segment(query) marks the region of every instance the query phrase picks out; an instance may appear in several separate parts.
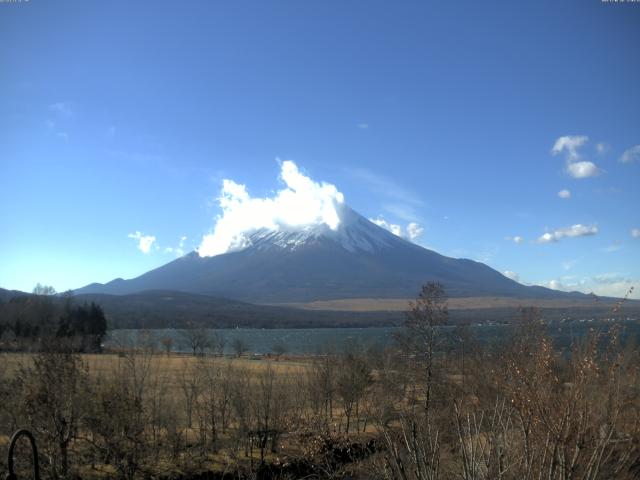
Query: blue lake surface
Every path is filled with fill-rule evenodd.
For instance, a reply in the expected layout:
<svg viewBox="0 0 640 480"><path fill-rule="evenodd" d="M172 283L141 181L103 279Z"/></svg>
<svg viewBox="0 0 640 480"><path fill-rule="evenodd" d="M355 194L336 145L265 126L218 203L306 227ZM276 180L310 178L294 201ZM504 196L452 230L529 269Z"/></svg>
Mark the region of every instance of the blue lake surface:
<svg viewBox="0 0 640 480"><path fill-rule="evenodd" d="M370 328L322 328L300 329L223 329L207 330L209 336L220 335L225 338L225 353L233 354L232 342L238 337L248 345L250 353L265 354L273 352L276 345L284 345L288 354L307 355L321 354L329 349L339 351L344 349L347 344L356 343L364 347L386 347L394 344L396 334L404 330L400 327L374 327ZM122 329L110 331L104 345L109 348L131 347L144 342L162 349L160 341L164 338L172 338L172 351L183 352L190 352L189 346L183 330L175 329L164 329L147 331ZM590 329L599 329L606 330L610 324L606 322L586 322L556 323L548 325L547 330L557 347L568 347L576 339L586 335ZM508 325L476 325L468 327L468 336L480 344L488 345L509 340L514 328ZM621 322L623 340L640 338L640 322L636 321ZM441 327L445 345L452 346L455 342L455 326Z"/></svg>

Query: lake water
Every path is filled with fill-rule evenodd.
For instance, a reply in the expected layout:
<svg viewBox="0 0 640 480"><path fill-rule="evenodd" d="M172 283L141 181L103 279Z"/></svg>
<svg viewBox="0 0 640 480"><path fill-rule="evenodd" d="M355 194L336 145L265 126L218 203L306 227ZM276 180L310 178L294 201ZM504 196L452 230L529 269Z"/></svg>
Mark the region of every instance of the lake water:
<svg viewBox="0 0 640 480"><path fill-rule="evenodd" d="M225 353L233 354L232 342L239 337L248 347L248 352L256 354L265 354L273 352L276 345L284 345L287 353L299 355L312 355L324 352L328 349L342 350L351 343L356 343L364 347L376 346L383 347L391 345L395 340L395 334L403 329L398 327L379 327L375 328L333 328L293 329L219 329L207 331L210 336L221 335L225 340ZM162 329L149 331L133 330L112 330L105 341L105 346L113 348L130 347L144 342L152 344L160 349L162 338L172 338L172 351L189 353L190 349L183 330L175 329ZM558 347L565 347L571 344L572 338L578 338L584 335L592 328L607 329L607 322L590 322L553 323L548 326L548 332ZM513 327L506 325L478 325L468 327L468 335L481 344L505 341L510 337ZM624 339L640 338L640 322L636 321L622 322ZM454 327L441 327L444 338L448 338L451 345L455 342Z"/></svg>

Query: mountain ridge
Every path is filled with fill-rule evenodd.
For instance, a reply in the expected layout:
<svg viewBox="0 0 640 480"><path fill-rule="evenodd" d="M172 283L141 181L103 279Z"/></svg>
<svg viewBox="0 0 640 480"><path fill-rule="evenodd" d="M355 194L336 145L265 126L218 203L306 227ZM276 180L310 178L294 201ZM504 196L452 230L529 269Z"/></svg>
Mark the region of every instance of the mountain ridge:
<svg viewBox="0 0 640 480"><path fill-rule="evenodd" d="M561 292L538 286L526 286L513 281L485 264L471 260L448 257L405 240L376 225L344 205L341 213L341 221L337 229L333 230L323 224L305 228L273 230L262 229L252 232L243 239L244 248L212 257L200 257L197 252L193 252L132 279L126 280L119 278L105 284L94 283L76 290L75 293L131 294L147 290L173 290L221 297L253 303L284 303L355 298L413 298L426 281L442 282L450 297L476 297L489 296L535 298L586 298L585 294L577 292Z"/></svg>

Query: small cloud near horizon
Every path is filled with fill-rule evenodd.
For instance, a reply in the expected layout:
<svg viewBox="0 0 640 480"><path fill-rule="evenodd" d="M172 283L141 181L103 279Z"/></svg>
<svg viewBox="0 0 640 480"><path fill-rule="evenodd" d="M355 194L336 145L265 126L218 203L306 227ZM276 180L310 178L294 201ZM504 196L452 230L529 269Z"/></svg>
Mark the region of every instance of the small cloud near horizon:
<svg viewBox="0 0 640 480"><path fill-rule="evenodd" d="M503 275L512 280L519 282L520 278L518 273L517 273L513 271L507 270L503 272Z"/></svg>
<svg viewBox="0 0 640 480"><path fill-rule="evenodd" d="M524 242L524 238L521 236L515 235L517 236L509 236L505 237L505 240L511 241L514 243L519 245L523 243Z"/></svg>
<svg viewBox="0 0 640 480"><path fill-rule="evenodd" d="M580 237L596 235L598 232L597 226L591 225L576 224L569 227L561 228L550 232L546 232L537 239L536 243L544 244L549 243L555 243L564 238Z"/></svg>
<svg viewBox="0 0 640 480"><path fill-rule="evenodd" d="M144 235L139 230L134 233L130 233L127 237L133 239L137 241L137 247L142 253L146 254L150 253L151 249L153 245L156 241L156 237L151 235Z"/></svg>

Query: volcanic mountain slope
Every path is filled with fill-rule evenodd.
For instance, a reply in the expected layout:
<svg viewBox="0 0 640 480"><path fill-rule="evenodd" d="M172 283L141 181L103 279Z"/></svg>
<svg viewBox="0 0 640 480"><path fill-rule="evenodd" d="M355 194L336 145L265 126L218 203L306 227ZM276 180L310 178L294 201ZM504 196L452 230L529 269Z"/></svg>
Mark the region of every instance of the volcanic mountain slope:
<svg viewBox="0 0 640 480"><path fill-rule="evenodd" d="M259 230L247 236L245 249L205 258L193 252L131 280L116 279L105 284L91 284L75 292L80 293L128 294L149 290L173 290L235 299L256 303L280 303L355 298L413 298L425 281L441 281L450 297L480 297L487 296L534 298L584 298L584 294L559 292L541 287L521 285L484 264L470 260L447 257L409 242L376 225L344 205L341 212L341 221L336 231L323 224L296 230Z"/></svg>

